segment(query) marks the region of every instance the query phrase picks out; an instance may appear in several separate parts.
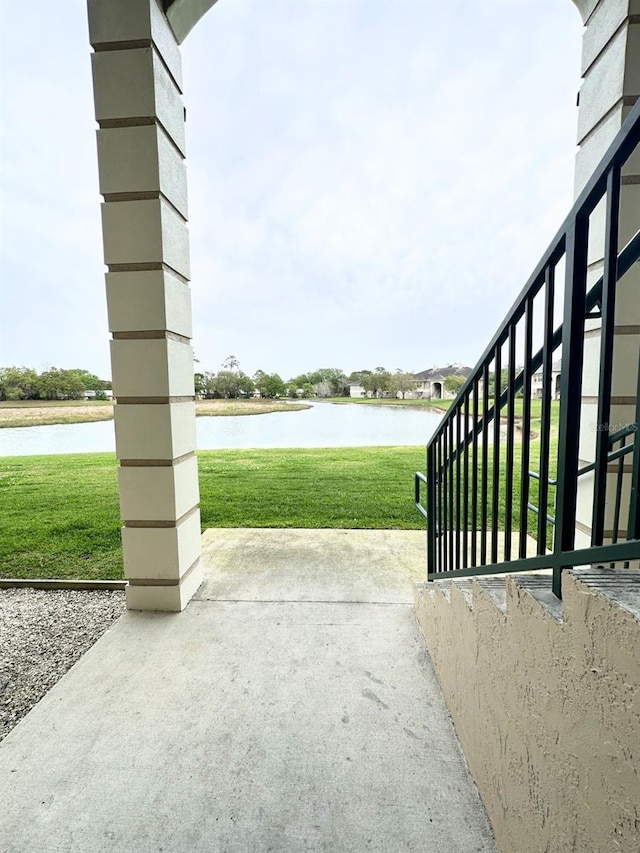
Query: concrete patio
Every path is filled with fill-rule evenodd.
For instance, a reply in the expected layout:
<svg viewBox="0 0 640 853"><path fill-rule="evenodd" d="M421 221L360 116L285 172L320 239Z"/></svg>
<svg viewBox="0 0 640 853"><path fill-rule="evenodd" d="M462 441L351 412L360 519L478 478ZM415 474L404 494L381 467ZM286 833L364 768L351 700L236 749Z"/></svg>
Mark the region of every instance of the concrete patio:
<svg viewBox="0 0 640 853"><path fill-rule="evenodd" d="M0 844L3 853L92 851L175 851L237 853L320 851L381 851L493 851L495 847L487 817L467 768L414 616L411 581L425 578L423 532L314 530L214 530L203 534L205 583L182 614L126 613L89 651L0 744L0 794L4 805Z"/></svg>

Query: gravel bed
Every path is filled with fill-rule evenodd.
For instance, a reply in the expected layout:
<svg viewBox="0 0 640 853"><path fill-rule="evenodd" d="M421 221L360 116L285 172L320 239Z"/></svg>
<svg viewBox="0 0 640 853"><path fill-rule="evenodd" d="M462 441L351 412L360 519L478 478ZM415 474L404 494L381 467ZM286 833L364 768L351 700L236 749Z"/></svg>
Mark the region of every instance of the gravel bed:
<svg viewBox="0 0 640 853"><path fill-rule="evenodd" d="M125 611L124 591L77 591L63 590L49 591L29 589L0 589L0 741L4 738L17 723Z"/></svg>

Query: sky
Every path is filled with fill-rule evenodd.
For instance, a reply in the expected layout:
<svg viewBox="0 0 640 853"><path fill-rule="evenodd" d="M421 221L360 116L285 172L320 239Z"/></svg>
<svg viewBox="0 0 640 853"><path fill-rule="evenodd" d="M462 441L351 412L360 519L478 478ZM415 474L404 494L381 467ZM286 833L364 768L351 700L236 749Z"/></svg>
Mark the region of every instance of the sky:
<svg viewBox="0 0 640 853"><path fill-rule="evenodd" d="M198 369L216 371L231 353L250 376L259 369L287 378L321 367L418 371L454 362L474 365L572 204L582 22L570 0L220 0L188 36L182 47L186 106L194 348ZM83 368L106 378L110 375L90 62L85 0L0 2L0 202L0 366Z"/></svg>

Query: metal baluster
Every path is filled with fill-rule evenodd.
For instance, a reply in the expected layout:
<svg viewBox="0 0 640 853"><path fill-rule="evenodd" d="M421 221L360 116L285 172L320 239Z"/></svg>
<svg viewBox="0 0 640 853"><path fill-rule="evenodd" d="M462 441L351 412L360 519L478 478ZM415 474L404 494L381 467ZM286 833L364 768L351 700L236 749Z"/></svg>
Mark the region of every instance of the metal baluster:
<svg viewBox="0 0 640 853"><path fill-rule="evenodd" d="M508 349L508 403L507 426L506 471L505 494L505 525L504 560L508 562L511 558L512 530L513 504L514 445L515 419L515 370L516 348L516 327L513 323L509 328Z"/></svg>
<svg viewBox="0 0 640 853"><path fill-rule="evenodd" d="M427 467L426 471L427 475L427 563L428 573L437 572L436 553L437 520L436 515L436 471L434 445L432 440L427 447Z"/></svg>
<svg viewBox="0 0 640 853"><path fill-rule="evenodd" d="M561 397L557 485L556 525L553 560L553 591L557 597L561 597L561 575L565 567L564 556L574 549L575 535L576 505L583 350L585 317L588 235L589 220L585 213L579 213L567 231L566 254L566 275L563 322L562 347Z"/></svg>
<svg viewBox="0 0 640 853"><path fill-rule="evenodd" d="M640 420L640 352L639 357L637 381L637 398L635 418L634 447L632 459L632 477L630 501L627 535L628 540L640 539Z"/></svg>
<svg viewBox="0 0 640 853"><path fill-rule="evenodd" d="M455 430L456 434L456 457L455 455L456 471L455 505L456 513L455 541L456 553L456 567L461 569L461 543L460 539L461 533L461 467L460 463L461 447L461 426L460 422L461 414L461 405L459 405L456 412Z"/></svg>
<svg viewBox="0 0 640 853"><path fill-rule="evenodd" d="M463 519L463 549L462 558L463 568L468 568L468 554L469 490L469 446L468 439L469 425L470 421L469 416L470 392L467 392L464 402L463 416L464 420L463 426L464 442L464 472L463 470L464 484Z"/></svg>
<svg viewBox="0 0 640 853"><path fill-rule="evenodd" d="M471 500L472 504L471 509L472 522L471 529L471 563L474 568L477 564L477 529L478 507L478 436L476 428L478 420L479 394L478 383L476 379L473 383L473 421L471 427L473 431L472 445L473 451L472 485Z"/></svg>
<svg viewBox="0 0 640 853"><path fill-rule="evenodd" d="M618 541L618 533L620 525L621 505L621 501L624 473L624 455L620 455L617 462L616 492L615 499L613 521L611 543L615 545ZM623 448L626 446L626 434L620 440L620 447Z"/></svg>
<svg viewBox="0 0 640 853"><path fill-rule="evenodd" d="M610 420L610 410L612 383L613 353L615 326L615 302L617 279L617 259L620 188L620 165L610 171L607 183L606 222L605 229L606 237L601 305L601 314L602 318L600 354L598 404L592 524L592 545L602 545L604 540L604 529L609 441L609 433L605 426Z"/></svg>
<svg viewBox="0 0 640 853"><path fill-rule="evenodd" d="M444 564L447 571L451 568L449 561L448 538L448 505L449 483L449 455L448 432L448 422L443 429L443 525L443 529L441 534L443 541Z"/></svg>
<svg viewBox="0 0 640 853"><path fill-rule="evenodd" d="M450 569L456 569L460 567L454 561L454 478L455 454L453 436L454 438L453 417L450 416L448 425L449 437L449 466L448 477L449 493L448 491L449 507L448 515L449 521L449 534L448 538L449 544L449 563Z"/></svg>
<svg viewBox="0 0 640 853"><path fill-rule="evenodd" d="M482 416L482 459L481 482L481 554L480 565L486 565L487 542L488 494L488 431L487 414L489 407L489 365L486 361L483 370L483 393Z"/></svg>
<svg viewBox="0 0 640 853"><path fill-rule="evenodd" d="M546 551L548 503L550 430L550 423L552 392L551 384L553 351L552 346L555 285L554 269L550 264L545 271L544 341L543 346L541 430L540 442L538 520L537 543L537 553L542 556ZM564 405L561 399L560 406ZM561 375L564 375L564 368Z"/></svg>
<svg viewBox="0 0 640 853"><path fill-rule="evenodd" d="M442 534L443 527L442 526L443 521L442 516L442 439L439 435L436 445L437 467L436 485L437 489L437 529L438 563L438 572L443 571Z"/></svg>
<svg viewBox="0 0 640 853"><path fill-rule="evenodd" d="M502 370L501 349L501 343L496 347L494 366L493 437L492 460L492 514L491 547L491 563L495 565L498 561L498 536L500 481L500 466L501 411L500 403L501 393L501 374Z"/></svg>
<svg viewBox="0 0 640 853"><path fill-rule="evenodd" d="M531 361L533 338L533 296L529 296L526 301L525 314L523 387L523 407L521 445L521 477L519 558L523 559L527 557L528 512L530 480L529 476L530 454L531 415L531 386L532 382Z"/></svg>

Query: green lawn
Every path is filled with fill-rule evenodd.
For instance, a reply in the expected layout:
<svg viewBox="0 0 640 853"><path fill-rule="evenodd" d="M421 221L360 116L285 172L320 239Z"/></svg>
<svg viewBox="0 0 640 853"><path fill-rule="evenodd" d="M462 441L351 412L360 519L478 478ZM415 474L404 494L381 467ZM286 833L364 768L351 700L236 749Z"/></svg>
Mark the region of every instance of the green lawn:
<svg viewBox="0 0 640 853"><path fill-rule="evenodd" d="M429 400L419 399L408 399L404 400L391 398L374 399L364 398L337 397L327 399L326 402L341 404L353 404L383 406L399 406L444 412L448 411L454 401L449 399L433 399ZM532 399L531 404L531 428L533 432L539 432L541 417L541 399ZM554 400L551 404L551 426L557 428L559 420L559 402ZM515 400L515 419L521 419L523 412L523 397ZM507 409L503 408L501 412L502 417L507 417ZM479 402L479 412L482 413L482 398Z"/></svg>
<svg viewBox="0 0 640 853"><path fill-rule="evenodd" d="M512 531L518 531L520 523L522 445L518 441L514 445L514 468L511 509L512 513ZM506 446L503 442L500 446L499 473L498 528L504 531L506 510ZM492 484L491 480L493 460L493 447L488 448L488 498L487 527L491 526L493 518L492 505ZM557 438L553 437L550 442L549 457L549 475L552 480L556 478L558 445ZM530 448L529 470L539 472L540 441L532 441ZM539 506L539 480L529 477L529 503ZM547 507L547 515L555 516L556 488L551 486L548 488ZM527 514L528 533L535 538L538 522L538 515L531 510ZM482 449L479 447L478 482L478 507L481 506ZM553 530L551 525L547 525L547 546L551 547ZM461 484L464 491L464 476L461 468ZM478 528L480 525L480 511L478 511ZM470 450L470 472L472 469L471 462L472 452Z"/></svg>
<svg viewBox="0 0 640 853"><path fill-rule="evenodd" d="M69 456L0 457L0 576L7 577L82 578L122 578L122 564L120 545L116 458L114 454L85 454Z"/></svg>
<svg viewBox="0 0 640 853"><path fill-rule="evenodd" d="M413 505L413 475L416 470L425 471L424 447L200 451L199 456L202 527L256 527L421 529L425 524ZM116 459L113 453L0 458L0 577L94 578L122 578L122 566ZM514 527L517 527L520 485L519 468L521 444L514 445L516 472L514 479ZM540 441L531 442L531 468L536 470ZM556 437L552 439L550 476L555 476ZM499 525L505 520L504 489L500 490ZM501 479L504 484L505 445L501 445ZM532 501L537 504L537 481L531 481ZM550 512L555 494L550 488Z"/></svg>
<svg viewBox="0 0 640 853"><path fill-rule="evenodd" d="M0 401L0 409L13 409L20 408L24 409L35 408L52 408L86 406L92 407L109 406L113 405L113 401L109 400L94 400L77 399L73 400L28 400Z"/></svg>
<svg viewBox="0 0 640 853"><path fill-rule="evenodd" d="M401 399L390 397L386 398L350 397L333 397L320 399L319 402L328 402L338 404L354 404L380 406L398 406L431 410L447 411L454 400L448 399L444 400L440 399L434 399L430 400L413 398ZM313 398L309 402L314 403Z"/></svg>
<svg viewBox="0 0 640 853"><path fill-rule="evenodd" d="M413 473L424 468L424 449L419 447L227 451L203 451L199 453L202 524L207 527L422 528L422 519L413 506ZM0 458L0 575L4 577L93 578L122 578L116 456L112 454L76 455Z"/></svg>

